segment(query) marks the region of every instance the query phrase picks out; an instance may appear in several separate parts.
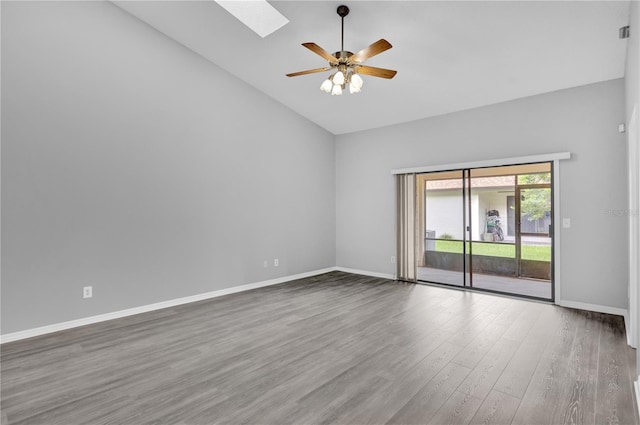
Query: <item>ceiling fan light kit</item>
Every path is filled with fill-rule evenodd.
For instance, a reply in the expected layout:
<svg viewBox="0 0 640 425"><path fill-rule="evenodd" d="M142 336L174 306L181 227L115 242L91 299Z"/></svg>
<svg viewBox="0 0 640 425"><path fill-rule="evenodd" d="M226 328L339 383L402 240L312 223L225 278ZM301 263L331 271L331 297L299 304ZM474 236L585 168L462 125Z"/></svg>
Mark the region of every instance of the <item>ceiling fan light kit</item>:
<svg viewBox="0 0 640 425"><path fill-rule="evenodd" d="M341 17L342 25L341 50L332 55L315 43L303 43L302 45L330 62L328 67L319 68L287 74L290 77L315 73L336 69L320 86L321 91L335 95L341 95L348 85L350 94L361 92L364 81L358 74L362 74L381 78L392 79L398 71L368 66L361 64L366 60L391 48L391 44L385 40L381 39L355 54L344 50L344 17L349 14L349 8L343 4L337 8L337 13Z"/></svg>

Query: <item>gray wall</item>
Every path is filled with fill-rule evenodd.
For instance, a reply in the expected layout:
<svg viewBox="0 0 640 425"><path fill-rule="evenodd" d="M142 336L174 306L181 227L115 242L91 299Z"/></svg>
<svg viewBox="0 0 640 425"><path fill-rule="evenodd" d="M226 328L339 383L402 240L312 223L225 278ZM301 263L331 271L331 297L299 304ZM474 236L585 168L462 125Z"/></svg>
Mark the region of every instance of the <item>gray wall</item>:
<svg viewBox="0 0 640 425"><path fill-rule="evenodd" d="M627 220L606 214L607 209L625 209L627 200L626 153L625 135L618 133L618 124L625 122L624 81L620 79L536 96L385 128L338 136L336 145L337 225L337 266L382 273L393 273L390 256L395 255L394 216L394 188L391 169L570 151L573 158L561 163L561 214L572 219L572 228L562 230L561 270L562 278L562 300L628 309L627 287L628 263Z"/></svg>
<svg viewBox="0 0 640 425"><path fill-rule="evenodd" d="M335 266L335 137L107 2L2 2L2 334L249 283ZM94 299L82 300L82 286L93 285ZM279 258L280 268L263 268L263 260Z"/></svg>

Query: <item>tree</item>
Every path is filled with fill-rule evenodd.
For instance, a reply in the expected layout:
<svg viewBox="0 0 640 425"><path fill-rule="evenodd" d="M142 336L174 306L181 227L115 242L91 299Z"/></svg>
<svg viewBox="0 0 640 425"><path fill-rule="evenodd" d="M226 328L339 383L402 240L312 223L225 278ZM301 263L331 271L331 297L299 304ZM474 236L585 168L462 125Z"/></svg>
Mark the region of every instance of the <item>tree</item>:
<svg viewBox="0 0 640 425"><path fill-rule="evenodd" d="M521 216L526 217L530 222L545 217L546 213L551 210L551 192L550 188L538 188L534 189L521 189ZM539 174L518 175L518 185L526 185L548 183L550 182L550 173L537 173Z"/></svg>

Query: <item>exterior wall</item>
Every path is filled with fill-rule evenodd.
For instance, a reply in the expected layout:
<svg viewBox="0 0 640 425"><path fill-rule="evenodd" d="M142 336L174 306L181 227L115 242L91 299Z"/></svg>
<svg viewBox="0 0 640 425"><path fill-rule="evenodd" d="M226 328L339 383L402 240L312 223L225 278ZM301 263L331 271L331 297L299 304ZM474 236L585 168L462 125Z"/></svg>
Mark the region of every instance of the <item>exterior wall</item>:
<svg viewBox="0 0 640 425"><path fill-rule="evenodd" d="M459 189L454 191L440 191L428 192L426 210L427 230L435 230L435 236L439 238L444 234L452 235L454 239L463 239L463 212L462 200ZM506 234L507 195L499 193L482 191L475 191L471 195L471 209L478 213L471 216L473 240L482 240L482 235L485 231L486 211L493 209L499 210L502 227Z"/></svg>
<svg viewBox="0 0 640 425"><path fill-rule="evenodd" d="M507 234L507 194L497 193L494 188L490 190L476 190L477 196L479 201L477 213L479 224L476 228L476 232L474 232L474 240L482 240L482 234L484 231L486 219L486 215L489 210L498 210L501 222L502 229L505 235Z"/></svg>
<svg viewBox="0 0 640 425"><path fill-rule="evenodd" d="M462 199L459 189L455 191L438 191L436 192L428 191L426 201L426 226L427 230L435 231L435 237L439 238L444 234L449 234L455 239L463 239L463 210Z"/></svg>

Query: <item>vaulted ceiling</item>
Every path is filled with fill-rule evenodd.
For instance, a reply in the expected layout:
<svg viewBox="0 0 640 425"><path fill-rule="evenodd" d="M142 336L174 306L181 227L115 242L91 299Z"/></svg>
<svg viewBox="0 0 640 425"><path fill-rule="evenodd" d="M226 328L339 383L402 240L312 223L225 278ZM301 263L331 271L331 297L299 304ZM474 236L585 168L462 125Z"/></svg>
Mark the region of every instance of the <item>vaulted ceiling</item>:
<svg viewBox="0 0 640 425"><path fill-rule="evenodd" d="M117 5L163 33L334 134L341 134L395 124L582 85L624 77L626 41L618 39L618 29L628 24L629 1L275 1L269 2L291 22L265 38L261 38L213 1L115 1ZM352 12L345 18L345 50L356 52L383 37L394 47L368 61L368 65L398 70L393 80L364 76L364 86L361 93L332 96L320 91L319 86L330 72L287 78L287 73L326 66L326 62L299 44L313 41L331 53L340 50L340 19L335 10L340 4L346 4Z"/></svg>

